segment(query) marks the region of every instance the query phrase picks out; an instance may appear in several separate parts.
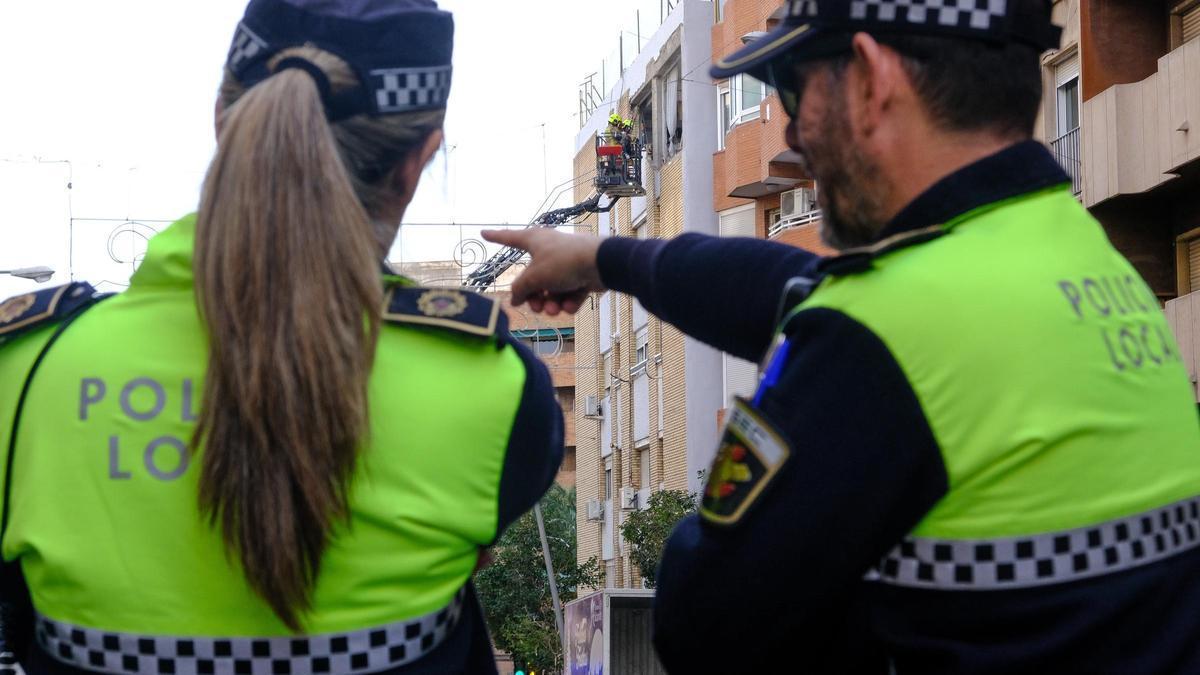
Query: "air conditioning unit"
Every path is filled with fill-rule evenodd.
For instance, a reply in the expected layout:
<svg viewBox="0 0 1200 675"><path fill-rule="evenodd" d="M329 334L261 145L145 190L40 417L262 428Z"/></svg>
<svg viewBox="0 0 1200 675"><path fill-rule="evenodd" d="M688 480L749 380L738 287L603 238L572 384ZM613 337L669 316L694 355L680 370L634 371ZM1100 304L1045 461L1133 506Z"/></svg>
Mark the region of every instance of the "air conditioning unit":
<svg viewBox="0 0 1200 675"><path fill-rule="evenodd" d="M601 521L604 517L604 503L597 499L593 499L587 501L587 519L590 521Z"/></svg>
<svg viewBox="0 0 1200 675"><path fill-rule="evenodd" d="M603 412L599 397L596 395L589 395L585 397L584 408L584 417L603 417Z"/></svg>
<svg viewBox="0 0 1200 675"><path fill-rule="evenodd" d="M621 507L625 510L634 510L638 508L638 494L637 490L631 487L621 487L620 492Z"/></svg>
<svg viewBox="0 0 1200 675"><path fill-rule="evenodd" d="M649 508L650 504L651 488L645 488L638 491L638 506L639 510L645 510Z"/></svg>
<svg viewBox="0 0 1200 675"><path fill-rule="evenodd" d="M783 221L794 219L817 210L816 190L812 188L800 188L795 190L782 193L781 198L780 216Z"/></svg>

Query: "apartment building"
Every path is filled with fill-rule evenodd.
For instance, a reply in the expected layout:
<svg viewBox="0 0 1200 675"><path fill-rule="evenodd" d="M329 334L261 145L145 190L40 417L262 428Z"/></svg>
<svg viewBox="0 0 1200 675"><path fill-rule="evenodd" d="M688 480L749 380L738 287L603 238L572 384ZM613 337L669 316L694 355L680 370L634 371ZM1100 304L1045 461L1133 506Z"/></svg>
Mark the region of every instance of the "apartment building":
<svg viewBox="0 0 1200 675"><path fill-rule="evenodd" d="M632 567L618 530L628 513L645 506L652 491L666 489L700 490L698 474L708 466L717 443L716 417L723 404L721 354L651 316L633 299L610 292L592 297L575 318L578 555L582 561L594 556L602 561L608 587L641 588L643 571ZM609 213L593 214L581 223L580 230L620 236L670 238L685 232L718 233L718 219L712 209L713 154L716 150L716 95L706 71L710 61L714 4L699 0L671 2L669 14L624 67L615 86L601 97L605 103L590 109L576 138L575 199L580 203L592 193L597 139L613 110L636 120L646 148L643 164L644 196L621 199Z"/></svg>
<svg viewBox="0 0 1200 675"><path fill-rule="evenodd" d="M832 253L819 241L820 213L816 204L816 186L800 164L798 155L788 148L784 136L789 120L772 88L745 74L717 82L716 93L719 116L715 131L718 148L713 157L713 208L718 213L721 236L755 236L774 240L822 253ZM779 0L722 0L718 5L717 23L712 30L712 58L714 62L775 26L787 11Z"/></svg>
<svg viewBox="0 0 1200 675"><path fill-rule="evenodd" d="M1128 256L1160 298L1168 300L1200 289L1200 9L1200 2L1174 0L1079 0L1082 119L1083 201L1108 230L1111 240Z"/></svg>

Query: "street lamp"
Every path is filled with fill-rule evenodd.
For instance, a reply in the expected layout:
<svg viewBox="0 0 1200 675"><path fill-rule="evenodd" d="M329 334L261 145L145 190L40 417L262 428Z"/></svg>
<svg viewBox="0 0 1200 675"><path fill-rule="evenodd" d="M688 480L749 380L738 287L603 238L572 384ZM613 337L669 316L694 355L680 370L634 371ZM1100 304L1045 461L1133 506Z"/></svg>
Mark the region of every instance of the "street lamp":
<svg viewBox="0 0 1200 675"><path fill-rule="evenodd" d="M10 270L0 270L0 275L7 274L15 277L33 280L38 283L44 283L50 280L55 273L55 270L42 266L36 267L22 268Z"/></svg>

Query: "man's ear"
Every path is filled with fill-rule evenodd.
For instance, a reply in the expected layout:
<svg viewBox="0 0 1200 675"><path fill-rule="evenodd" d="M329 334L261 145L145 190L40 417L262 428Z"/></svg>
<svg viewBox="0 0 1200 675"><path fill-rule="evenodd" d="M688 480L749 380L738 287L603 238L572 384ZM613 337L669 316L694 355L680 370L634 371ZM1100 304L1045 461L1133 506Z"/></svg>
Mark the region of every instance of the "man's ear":
<svg viewBox="0 0 1200 675"><path fill-rule="evenodd" d="M444 133L442 129L437 129L427 137L421 147L407 156L398 166L393 175L393 188L397 194L403 195L405 203L410 201L416 190L421 174L443 143Z"/></svg>
<svg viewBox="0 0 1200 675"><path fill-rule="evenodd" d="M846 80L849 112L852 122L861 134L869 136L879 127L885 116L895 104L898 88L906 77L899 56L896 52L881 45L870 34L858 33L852 39L851 44L854 58L849 67L853 72Z"/></svg>

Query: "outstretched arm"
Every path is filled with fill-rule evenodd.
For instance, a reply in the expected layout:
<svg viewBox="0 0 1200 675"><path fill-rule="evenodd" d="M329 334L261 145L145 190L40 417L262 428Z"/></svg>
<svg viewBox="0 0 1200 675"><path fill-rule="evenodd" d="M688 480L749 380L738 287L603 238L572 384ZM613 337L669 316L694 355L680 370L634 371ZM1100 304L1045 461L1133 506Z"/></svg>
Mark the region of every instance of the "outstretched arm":
<svg viewBox="0 0 1200 675"><path fill-rule="evenodd" d="M603 240L589 236L568 234L540 228L517 231L485 231L485 239L529 251L534 260L513 286L512 300L515 306L527 301L533 310L554 315L562 311L576 313L588 293L612 289L633 295L650 311L695 338L740 357L758 361L770 341L782 291L789 279L809 273L819 257L801 249L756 239L724 239L689 233L672 240L641 240L615 237Z"/></svg>

